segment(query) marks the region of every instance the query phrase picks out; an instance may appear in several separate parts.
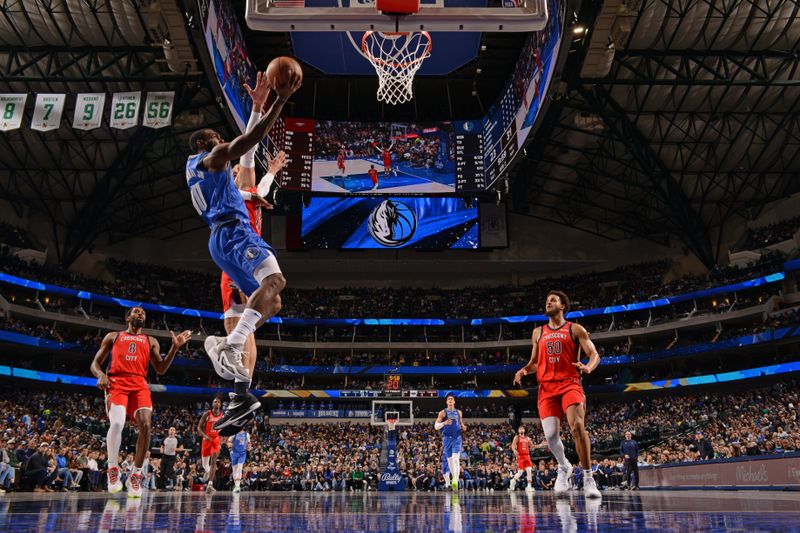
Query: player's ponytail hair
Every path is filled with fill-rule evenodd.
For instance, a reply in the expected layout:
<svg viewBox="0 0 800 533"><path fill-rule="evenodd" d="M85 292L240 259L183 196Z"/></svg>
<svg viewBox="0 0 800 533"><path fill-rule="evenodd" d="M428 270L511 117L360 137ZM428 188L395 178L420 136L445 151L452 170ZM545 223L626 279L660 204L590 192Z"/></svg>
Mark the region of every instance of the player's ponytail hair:
<svg viewBox="0 0 800 533"><path fill-rule="evenodd" d="M570 309L570 304L568 296L564 292L556 290L553 290L548 293L548 297L551 295L556 295L564 306L564 313L567 313Z"/></svg>

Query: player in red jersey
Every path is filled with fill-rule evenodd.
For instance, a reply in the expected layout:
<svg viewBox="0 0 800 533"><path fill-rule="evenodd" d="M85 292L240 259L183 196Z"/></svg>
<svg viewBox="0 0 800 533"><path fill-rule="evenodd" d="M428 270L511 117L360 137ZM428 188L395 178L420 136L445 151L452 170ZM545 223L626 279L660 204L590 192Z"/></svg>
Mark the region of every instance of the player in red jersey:
<svg viewBox="0 0 800 533"><path fill-rule="evenodd" d="M570 309L567 295L560 291L552 291L547 295L545 315L549 318L548 323L534 330L531 360L515 374L514 384L520 384L523 377L535 371L539 385L538 396L538 410L547 443L559 464L557 479L554 488L555 494L566 494L573 469L565 456L563 443L560 438L560 423L565 413L573 437L581 464L585 474L584 491L586 496L592 498L602 497L592 476L591 465L590 440L584 424L585 414L585 396L581 383L581 374L589 374L599 365L600 359L596 349L587 332L582 326L566 321L564 314ZM580 350L590 358L586 365L580 361Z"/></svg>
<svg viewBox="0 0 800 533"><path fill-rule="evenodd" d="M203 468L205 473L206 487L206 492L212 493L216 491L213 486L213 481L216 474L217 460L221 447L221 437L219 432L214 428L214 424L223 417L222 409L222 402L220 396L216 396L213 400L211 409L203 414L198 424L197 428L198 432L202 438L201 453L201 459Z"/></svg>
<svg viewBox="0 0 800 533"><path fill-rule="evenodd" d="M172 331L172 344L166 356L162 358L158 341L142 332L146 317L145 310L139 306L128 309L125 316L128 326L125 331L107 333L91 364L90 370L97 379L97 386L105 392L107 413L110 423L107 435L108 470L108 491L114 494L123 488L120 480L119 453L126 416L137 424L138 434L133 471L126 484L130 497L141 497L142 468L151 440L152 401L146 378L150 363L160 376L168 370L178 350L190 340L191 332L187 330L176 336ZM102 368L110 353L105 373Z"/></svg>
<svg viewBox="0 0 800 533"><path fill-rule="evenodd" d="M533 475L532 471L533 465L530 455L530 450L533 446L531 439L526 436L526 431L524 426L520 425L512 443L511 447L518 464L518 471L512 478L510 482L509 490L513 492L516 488L516 483L524 471L526 474L527 483L526 492L532 492L535 490L533 486Z"/></svg>
<svg viewBox="0 0 800 533"><path fill-rule="evenodd" d="M382 155L384 168L384 177L388 178L390 170L394 176L397 176L397 172L396 168L393 168L391 164L391 151L394 146L395 142L393 140L389 147L386 147L382 149L377 146L375 147L378 153Z"/></svg>
<svg viewBox="0 0 800 533"><path fill-rule="evenodd" d="M340 173L340 175L345 176L346 172L345 162L345 158L344 149L340 149L337 156L337 167Z"/></svg>
<svg viewBox="0 0 800 533"><path fill-rule="evenodd" d="M374 165L370 165L370 170L369 168L368 174L373 185L372 191L373 189L373 191L377 189L379 184L378 173L379 172L375 169Z"/></svg>

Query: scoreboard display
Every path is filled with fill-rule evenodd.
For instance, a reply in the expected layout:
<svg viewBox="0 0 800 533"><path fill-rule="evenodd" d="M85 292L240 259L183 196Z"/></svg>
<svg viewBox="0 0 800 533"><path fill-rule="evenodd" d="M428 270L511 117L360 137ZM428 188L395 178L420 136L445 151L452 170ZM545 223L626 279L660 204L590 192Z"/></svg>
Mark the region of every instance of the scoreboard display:
<svg viewBox="0 0 800 533"><path fill-rule="evenodd" d="M284 118L284 127L283 149L286 154L286 165L282 173L281 187L288 190L303 191L310 191L312 180L313 148L313 141L315 121L310 119Z"/></svg>
<svg viewBox="0 0 800 533"><path fill-rule="evenodd" d="M394 392L400 391L401 387L401 374L396 374L390 373L385 375L385 382L384 389L385 391Z"/></svg>
<svg viewBox="0 0 800 533"><path fill-rule="evenodd" d="M484 169L485 167L483 133L483 121L457 121L453 123L456 170L456 192L473 192L485 190L486 186Z"/></svg>

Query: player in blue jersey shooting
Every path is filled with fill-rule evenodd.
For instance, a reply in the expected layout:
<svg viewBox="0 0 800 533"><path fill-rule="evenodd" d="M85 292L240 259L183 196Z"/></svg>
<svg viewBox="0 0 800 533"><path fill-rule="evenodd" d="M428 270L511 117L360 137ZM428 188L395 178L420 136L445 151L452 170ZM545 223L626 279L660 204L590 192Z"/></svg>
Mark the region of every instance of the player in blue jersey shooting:
<svg viewBox="0 0 800 533"><path fill-rule="evenodd" d="M186 177L194 207L210 228L209 249L211 257L248 298L243 314L234 330L226 337L207 336L205 350L221 378L234 381L234 392L224 415L214 426L217 431L232 426L220 434L226 436L239 429L235 426L244 424L261 405L257 398L249 392L252 376L242 360L244 342L262 323L278 313L281 308L280 294L286 283L276 260L276 252L252 229L243 199L234 181L230 162L241 157L262 141L276 121L289 98L301 85L303 71L288 70L278 84L271 87L278 95L267 113L258 120L253 127L230 142L225 142L219 133L211 129L203 129L191 135L190 145L194 155L189 157L186 167ZM269 84L266 73L258 73L255 91L263 90Z"/></svg>

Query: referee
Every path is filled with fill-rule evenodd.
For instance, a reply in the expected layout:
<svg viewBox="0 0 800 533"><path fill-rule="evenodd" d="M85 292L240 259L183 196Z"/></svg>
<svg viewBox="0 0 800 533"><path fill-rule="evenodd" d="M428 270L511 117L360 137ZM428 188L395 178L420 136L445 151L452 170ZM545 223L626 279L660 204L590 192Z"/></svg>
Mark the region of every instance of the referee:
<svg viewBox="0 0 800 533"><path fill-rule="evenodd" d="M175 472L174 468L176 463L176 452L180 452L184 451L183 444L178 448L178 441L176 437L176 427L170 427L168 431L168 437L164 439L160 450L162 457L162 479L161 483L163 488L170 489L174 487L175 483Z"/></svg>

